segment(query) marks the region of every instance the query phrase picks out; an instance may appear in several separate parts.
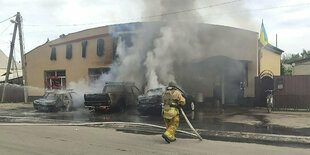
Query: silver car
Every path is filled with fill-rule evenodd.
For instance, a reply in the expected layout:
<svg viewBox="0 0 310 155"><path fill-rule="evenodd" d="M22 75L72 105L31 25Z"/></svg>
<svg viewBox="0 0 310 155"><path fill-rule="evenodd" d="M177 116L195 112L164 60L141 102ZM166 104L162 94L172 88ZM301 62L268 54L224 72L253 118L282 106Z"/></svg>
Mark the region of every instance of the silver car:
<svg viewBox="0 0 310 155"><path fill-rule="evenodd" d="M34 108L39 111L58 111L62 110L66 111L70 111L73 103L71 94L73 93L72 91L64 90L54 90L50 91L46 91L42 98L38 99L33 102Z"/></svg>

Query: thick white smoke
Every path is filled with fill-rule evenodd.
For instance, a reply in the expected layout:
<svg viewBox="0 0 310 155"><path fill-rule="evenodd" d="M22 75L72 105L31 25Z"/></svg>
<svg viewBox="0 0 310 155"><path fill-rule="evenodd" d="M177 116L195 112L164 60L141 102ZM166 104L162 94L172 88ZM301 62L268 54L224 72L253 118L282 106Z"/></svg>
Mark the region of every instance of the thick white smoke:
<svg viewBox="0 0 310 155"><path fill-rule="evenodd" d="M204 85L200 82L207 80L197 75L185 75L192 73L197 73L205 68L201 66L195 68L187 66L200 61L205 60L207 53L222 52L215 50L219 47L226 49L230 48L229 39L225 40L225 36L218 36L215 28L211 26L205 26L200 16L198 12L193 11L189 13L182 13L170 15L159 16L156 22L147 22L132 24L124 24L119 26L125 26L128 30L132 32L130 39L132 46L128 47L125 39L119 39L117 50L118 59L112 64L108 73L102 75L98 80L91 84L81 87L80 92L82 95L86 92L95 93L101 92L105 82L112 81L124 82L127 81L134 82L141 91L145 91L145 89L149 89L161 87L168 84L169 81L176 81L181 87L191 85L203 89ZM164 14L168 12L174 12L187 9L196 8L196 0L161 0L159 1L146 1L143 16L158 14ZM119 38L123 37L120 33L115 30L117 26L111 26L110 33ZM76 85L80 88L81 84L71 83L69 87L75 89ZM242 66L239 68L234 68L235 72L244 72ZM214 66L210 72L218 72L217 66Z"/></svg>
<svg viewBox="0 0 310 155"><path fill-rule="evenodd" d="M196 49L195 44L198 40L197 39L198 34L197 27L191 26L187 20L190 19L191 22L197 23L201 22L199 16L195 13L182 15L177 14L173 16L162 16L160 20L164 21L164 25L160 29L161 37L157 38L154 42L155 48L148 51L147 57L144 63L146 67L146 76L147 80L148 88L154 88L159 87L159 84L166 84L170 81L176 81L174 67L176 64L179 65L191 61L200 55L194 50ZM173 12L186 9L195 7L195 1L183 0L176 0L166 1L162 0L160 2L162 13L169 12ZM146 9L149 10L149 8L153 7L152 4L146 3ZM160 80L156 81L153 80Z"/></svg>

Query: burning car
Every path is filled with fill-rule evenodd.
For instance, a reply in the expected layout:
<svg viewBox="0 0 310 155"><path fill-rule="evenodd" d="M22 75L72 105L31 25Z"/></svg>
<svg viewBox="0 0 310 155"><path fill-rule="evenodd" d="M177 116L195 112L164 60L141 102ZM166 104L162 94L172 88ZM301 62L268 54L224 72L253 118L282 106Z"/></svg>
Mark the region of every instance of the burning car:
<svg viewBox="0 0 310 155"><path fill-rule="evenodd" d="M162 105L163 107L162 98L162 93L164 92L165 88L155 88L157 89L152 89L148 90L145 94L138 97L138 101L139 103L137 109L141 114L146 115L150 114L151 115L161 115L162 111ZM182 108L185 110L189 110L194 111L195 109L195 102L193 97L192 96L187 94L182 91L183 98L184 96L186 100L186 105Z"/></svg>
<svg viewBox="0 0 310 155"><path fill-rule="evenodd" d="M45 112L52 111L59 111L61 110L70 111L73 103L71 94L74 93L70 90L52 90L50 91L46 91L42 98L33 101L34 108L39 111L47 111Z"/></svg>
<svg viewBox="0 0 310 155"><path fill-rule="evenodd" d="M102 93L94 94L84 94L84 98L85 102L84 103L85 107L87 107L91 110L99 111L116 109L120 111L124 111L127 107L132 106L136 106L138 103L137 98L141 93L134 83L128 82L108 82L104 87Z"/></svg>

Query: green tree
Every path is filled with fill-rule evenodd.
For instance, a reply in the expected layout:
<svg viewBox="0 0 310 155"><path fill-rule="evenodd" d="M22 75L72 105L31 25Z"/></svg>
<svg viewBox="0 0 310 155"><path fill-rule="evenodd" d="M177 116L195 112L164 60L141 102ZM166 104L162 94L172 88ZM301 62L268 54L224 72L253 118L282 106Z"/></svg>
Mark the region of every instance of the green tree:
<svg viewBox="0 0 310 155"><path fill-rule="evenodd" d="M292 62L297 61L303 59L310 58L310 50L306 51L308 50L302 49L304 50L300 53L294 54L286 54L282 55L281 59L281 63L288 64Z"/></svg>
<svg viewBox="0 0 310 155"><path fill-rule="evenodd" d="M297 61L303 59L310 58L310 50L308 50L302 49L304 50L300 53L294 54L283 54L281 58L281 75L292 75L292 68L285 65L283 64L289 64L295 61Z"/></svg>
<svg viewBox="0 0 310 155"><path fill-rule="evenodd" d="M281 63L281 75L289 76L292 75L292 68L290 67L285 67L283 63Z"/></svg>
<svg viewBox="0 0 310 155"><path fill-rule="evenodd" d="M310 58L310 50L306 51L304 48L302 54L301 52L301 56L304 60L306 58Z"/></svg>

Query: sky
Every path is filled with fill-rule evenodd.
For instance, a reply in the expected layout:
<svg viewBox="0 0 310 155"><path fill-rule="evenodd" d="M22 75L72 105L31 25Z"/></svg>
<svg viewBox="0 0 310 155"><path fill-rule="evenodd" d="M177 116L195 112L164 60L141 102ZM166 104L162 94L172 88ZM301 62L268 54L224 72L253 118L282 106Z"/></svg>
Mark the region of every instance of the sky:
<svg viewBox="0 0 310 155"><path fill-rule="evenodd" d="M2 22L4 20L16 14L16 12L20 12L23 19L23 30L25 49L25 54L48 40L52 40L56 39L62 34L67 34L90 28L114 24L145 21L155 21L159 19L159 16L149 17L162 14L157 5L146 13L145 8L145 2L154 0L93 0L89 1L85 0L55 0L51 1L43 0L0 0L0 48L7 55L9 54L10 46L14 24L9 20ZM199 15L204 23L229 26L249 30L259 33L262 20L263 19L270 44L276 45L276 33L278 36L278 47L288 53L301 53L303 49L310 50L310 45L306 38L310 37L310 0L197 0L195 8L185 8L181 10L174 10L180 14L189 14L194 13ZM20 60L18 43L16 43L15 56L17 60ZM183 11L185 10L193 10L191 11ZM191 19L183 19L186 21ZM173 17L173 14L168 15Z"/></svg>

